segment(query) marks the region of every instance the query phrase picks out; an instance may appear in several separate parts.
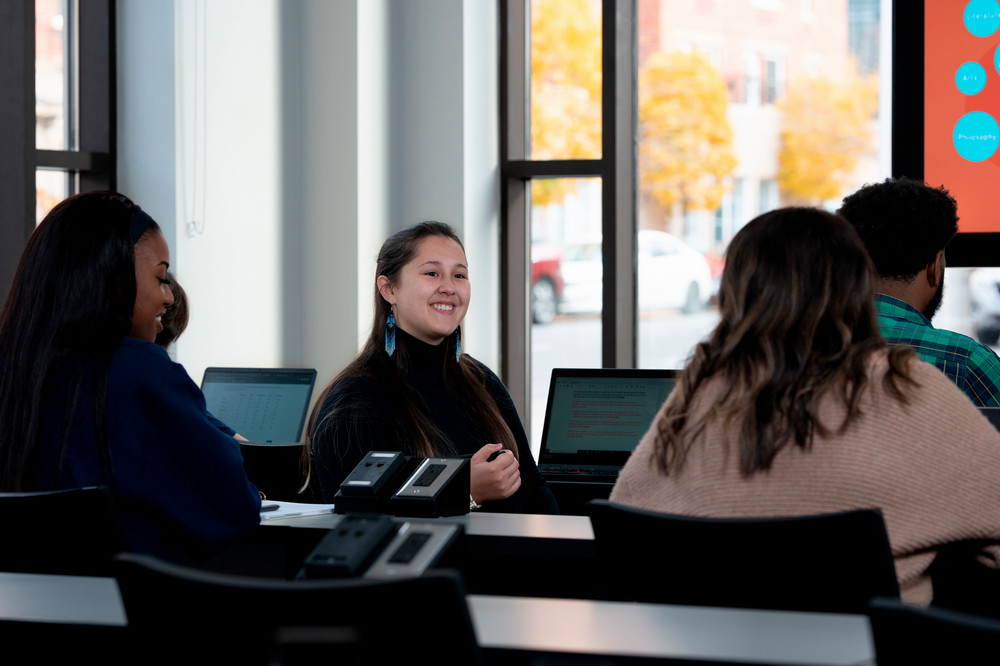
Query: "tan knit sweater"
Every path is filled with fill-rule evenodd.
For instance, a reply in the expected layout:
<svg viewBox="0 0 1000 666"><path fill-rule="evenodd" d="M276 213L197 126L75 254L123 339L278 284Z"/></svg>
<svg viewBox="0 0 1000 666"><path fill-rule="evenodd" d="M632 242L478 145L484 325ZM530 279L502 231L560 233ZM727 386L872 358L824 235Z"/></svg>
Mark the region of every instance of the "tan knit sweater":
<svg viewBox="0 0 1000 666"><path fill-rule="evenodd" d="M941 544L964 539L991 539L1000 543L1000 435L954 384L930 364L913 360L911 374L920 386L908 389L909 404L903 405L884 390L882 381L888 365L882 353L871 362L870 382L861 402L863 413L842 436L816 437L810 451L792 445L779 452L769 470L744 479L738 469L738 454L721 423L711 423L689 452L682 470L667 477L651 463L656 419L621 472L610 498L614 501L647 509L680 514L720 517L788 516L841 511L854 508L879 507L883 511L904 601L927 605L933 594L927 570ZM820 419L835 431L847 410L832 396L821 404ZM701 413L719 394L720 382L710 381L695 399L691 413ZM1000 547L988 547L984 558L994 563L1000 559Z"/></svg>

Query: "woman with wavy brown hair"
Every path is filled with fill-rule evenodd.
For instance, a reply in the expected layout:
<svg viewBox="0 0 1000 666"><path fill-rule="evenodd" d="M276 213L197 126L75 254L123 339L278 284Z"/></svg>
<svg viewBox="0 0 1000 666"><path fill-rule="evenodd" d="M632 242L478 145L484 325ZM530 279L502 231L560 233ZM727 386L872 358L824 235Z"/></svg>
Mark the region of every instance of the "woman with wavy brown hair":
<svg viewBox="0 0 1000 666"><path fill-rule="evenodd" d="M708 339L699 344L675 388L622 472L610 499L650 510L711 517L758 517L804 515L878 506L883 511L904 599L927 604L933 596L928 568L942 545L953 541L984 540L993 551L1000 532L1000 435L942 373L917 359L911 347L888 348L880 336L872 299L872 267L856 231L839 216L811 208L786 208L767 213L749 222L730 242L720 293L720 322Z"/></svg>

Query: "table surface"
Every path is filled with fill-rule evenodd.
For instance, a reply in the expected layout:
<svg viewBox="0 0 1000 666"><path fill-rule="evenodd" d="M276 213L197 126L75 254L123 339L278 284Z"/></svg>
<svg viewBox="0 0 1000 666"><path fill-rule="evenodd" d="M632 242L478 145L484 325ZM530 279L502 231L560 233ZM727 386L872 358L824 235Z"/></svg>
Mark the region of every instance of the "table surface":
<svg viewBox="0 0 1000 666"><path fill-rule="evenodd" d="M796 664L803 666L874 664L874 648L868 618L863 615L737 609L558 599L468 595L469 605L480 644L483 648L512 649L579 654L719 661L738 663Z"/></svg>
<svg viewBox="0 0 1000 666"><path fill-rule="evenodd" d="M593 541L594 536L589 516L493 513L476 511L463 516L434 519L462 524L467 535L481 537L517 537ZM286 526L331 529L340 521L342 515L331 513L296 513L293 507L286 511L262 514L262 525ZM412 520L428 520L423 517Z"/></svg>
<svg viewBox="0 0 1000 666"><path fill-rule="evenodd" d="M874 663L874 650L868 621L866 616L625 603L598 601L469 595L468 600L478 640L483 648L629 657L643 657L822 666ZM0 619L110 626L126 626L126 617L116 581L112 578L0 573Z"/></svg>
<svg viewBox="0 0 1000 666"><path fill-rule="evenodd" d="M112 578L0 572L0 619L109 626L126 626L126 616L116 580Z"/></svg>

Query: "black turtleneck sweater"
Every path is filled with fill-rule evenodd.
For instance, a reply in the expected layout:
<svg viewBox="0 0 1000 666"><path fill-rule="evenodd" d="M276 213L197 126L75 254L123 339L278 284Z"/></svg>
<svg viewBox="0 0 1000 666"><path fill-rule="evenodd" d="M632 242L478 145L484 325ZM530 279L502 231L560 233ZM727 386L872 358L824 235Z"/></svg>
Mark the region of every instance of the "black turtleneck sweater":
<svg viewBox="0 0 1000 666"><path fill-rule="evenodd" d="M435 452L440 455L471 456L487 444L497 442L497 437L485 431L464 408L467 398L447 382L443 371L447 363L455 363L453 348L444 343L436 346L427 344L411 336L397 326L396 340L397 350L404 348L408 363L404 374L405 386L390 385L375 372L369 375L349 377L341 380L322 404L312 442L315 469L324 502L332 502L341 482L369 450L414 452L404 421L403 392L407 394L412 402L451 443L454 451ZM487 391L493 398L501 415L513 434L517 445L522 485L515 494L504 500L483 503L483 511L537 513L559 513L554 497L540 476L522 425L509 394L500 380L489 368L469 357L483 372Z"/></svg>

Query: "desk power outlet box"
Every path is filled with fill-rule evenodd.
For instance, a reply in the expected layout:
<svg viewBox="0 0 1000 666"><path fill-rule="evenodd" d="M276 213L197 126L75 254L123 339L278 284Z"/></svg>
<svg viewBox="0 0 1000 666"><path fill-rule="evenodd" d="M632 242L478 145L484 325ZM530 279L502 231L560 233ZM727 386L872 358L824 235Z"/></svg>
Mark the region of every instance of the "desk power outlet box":
<svg viewBox="0 0 1000 666"><path fill-rule="evenodd" d="M393 514L390 501L393 494L418 465L421 459L407 456L399 452L370 451L365 456L343 481L334 498L334 511L339 514L365 513L378 514Z"/></svg>
<svg viewBox="0 0 1000 666"><path fill-rule="evenodd" d="M332 529L324 536L306 559L302 567L307 578L333 577L348 577L360 575L383 549L386 544L397 534L398 526L388 515L348 514Z"/></svg>
<svg viewBox="0 0 1000 666"><path fill-rule="evenodd" d="M401 475L402 470L406 465L406 456L399 452L370 451L344 480L340 487L340 493L345 496L362 497L378 497L384 495L394 480Z"/></svg>
<svg viewBox="0 0 1000 666"><path fill-rule="evenodd" d="M421 522L406 520L401 526L389 544L364 574L365 579L393 579L422 576L429 568L436 566L456 541L463 530L459 524L436 521Z"/></svg>
<svg viewBox="0 0 1000 666"><path fill-rule="evenodd" d="M469 512L470 464L468 458L425 458L420 463L391 498L391 505L393 513L398 516L429 517L463 515Z"/></svg>

